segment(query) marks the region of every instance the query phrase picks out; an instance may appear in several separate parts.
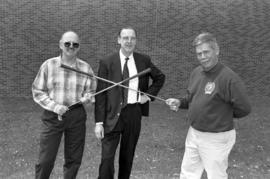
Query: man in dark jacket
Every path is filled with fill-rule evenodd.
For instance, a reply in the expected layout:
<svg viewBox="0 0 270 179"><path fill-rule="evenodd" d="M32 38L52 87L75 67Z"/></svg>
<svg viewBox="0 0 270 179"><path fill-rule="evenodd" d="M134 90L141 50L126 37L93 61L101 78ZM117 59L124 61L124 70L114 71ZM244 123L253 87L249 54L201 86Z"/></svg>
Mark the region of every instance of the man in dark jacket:
<svg viewBox="0 0 270 179"><path fill-rule="evenodd" d="M120 45L120 50L100 61L98 76L115 82L119 82L129 77L133 76L150 67L151 72L145 75L132 79L126 85L131 89L127 90L119 86L111 89L96 96L95 113L95 123L96 121L95 133L97 138L102 140L102 152L101 163L99 169L99 179L113 179L114 173L114 159L116 150L120 141L119 166L118 179L128 179L130 175L135 151L141 128L141 120L142 116L148 116L149 110L149 101L153 101L153 98L144 94L136 92L135 89L151 95L156 96L163 85L165 80L165 76L151 61L149 56L134 52L136 44L136 32L131 26L120 30L118 37L118 42ZM110 84L99 81L97 87L97 92L109 86ZM149 79L152 78L152 83L149 87Z"/></svg>

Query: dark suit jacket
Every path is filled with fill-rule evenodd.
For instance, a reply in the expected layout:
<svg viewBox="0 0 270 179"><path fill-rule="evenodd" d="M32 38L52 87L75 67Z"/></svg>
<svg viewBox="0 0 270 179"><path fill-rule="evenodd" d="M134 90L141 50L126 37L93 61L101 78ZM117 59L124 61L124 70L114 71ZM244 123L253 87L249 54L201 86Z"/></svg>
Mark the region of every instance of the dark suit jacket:
<svg viewBox="0 0 270 179"><path fill-rule="evenodd" d="M102 122L106 133L111 131L114 127L119 117L121 111L122 93L122 87L116 86L111 89L96 96L95 113L95 122ZM139 78L139 84L138 86L140 91L156 96L163 85L165 80L165 76L158 68L153 65L149 56L133 52L133 55L138 73L150 67L151 72L140 77ZM119 82L123 80L122 77L122 73L119 52L118 52L111 55L100 61L99 65L98 76L115 82ZM140 104L142 111L143 116L149 116L149 102L144 104ZM113 85L99 80L97 86L97 92L107 87ZM152 79L152 83L149 87L149 81L150 77ZM152 102L155 99L150 97Z"/></svg>

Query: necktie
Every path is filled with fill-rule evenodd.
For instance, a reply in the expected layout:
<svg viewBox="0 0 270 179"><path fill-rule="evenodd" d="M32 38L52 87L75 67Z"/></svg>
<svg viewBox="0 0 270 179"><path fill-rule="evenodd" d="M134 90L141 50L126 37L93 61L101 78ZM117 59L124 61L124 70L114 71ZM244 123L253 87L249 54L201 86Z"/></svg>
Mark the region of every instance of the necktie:
<svg viewBox="0 0 270 179"><path fill-rule="evenodd" d="M125 62L123 70L123 74L122 75L123 79L129 78L129 72L128 68L127 63L129 59L128 56L126 59L125 57ZM123 90L123 106L124 108L127 104L128 93L128 89L126 88L122 88ZM129 86L129 81L128 81L124 83L123 84L123 85L128 86Z"/></svg>

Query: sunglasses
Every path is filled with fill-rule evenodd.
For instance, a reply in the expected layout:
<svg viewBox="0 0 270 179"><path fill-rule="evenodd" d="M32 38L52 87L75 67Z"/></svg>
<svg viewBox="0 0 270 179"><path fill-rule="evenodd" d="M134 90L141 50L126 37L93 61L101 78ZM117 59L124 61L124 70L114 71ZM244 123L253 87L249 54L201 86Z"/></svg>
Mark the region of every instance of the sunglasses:
<svg viewBox="0 0 270 179"><path fill-rule="evenodd" d="M72 44L73 48L79 48L80 44L75 42L64 42L64 46L67 47L71 47Z"/></svg>

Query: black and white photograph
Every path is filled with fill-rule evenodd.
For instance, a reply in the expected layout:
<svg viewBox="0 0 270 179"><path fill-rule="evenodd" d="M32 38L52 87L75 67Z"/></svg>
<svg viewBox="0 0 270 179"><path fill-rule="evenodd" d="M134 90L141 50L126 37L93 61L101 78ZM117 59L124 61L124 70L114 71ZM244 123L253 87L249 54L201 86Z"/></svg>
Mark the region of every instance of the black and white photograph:
<svg viewBox="0 0 270 179"><path fill-rule="evenodd" d="M270 0L0 0L0 178L7 179L241 179L270 179L270 173Z"/></svg>

